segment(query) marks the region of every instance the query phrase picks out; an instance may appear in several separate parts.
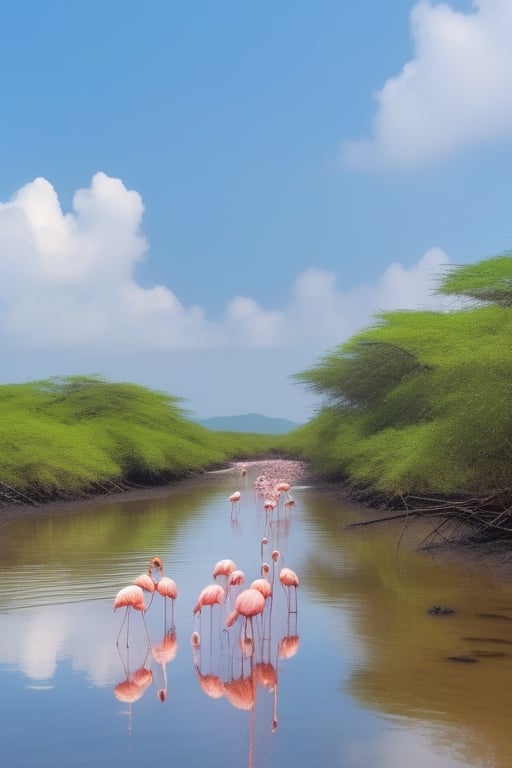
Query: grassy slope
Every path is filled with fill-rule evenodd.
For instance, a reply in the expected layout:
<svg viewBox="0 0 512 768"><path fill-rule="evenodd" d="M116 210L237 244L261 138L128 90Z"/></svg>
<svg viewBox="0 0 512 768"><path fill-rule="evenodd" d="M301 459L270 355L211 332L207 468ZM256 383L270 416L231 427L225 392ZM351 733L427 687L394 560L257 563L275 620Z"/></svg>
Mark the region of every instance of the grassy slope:
<svg viewBox="0 0 512 768"><path fill-rule="evenodd" d="M20 494L37 499L48 499L66 495L107 490L131 482L150 484L179 478L220 465L237 458L263 456L279 447L279 438L262 435L211 432L188 419L175 397L127 383L109 383L98 377L71 377L30 383L0 386L0 443L3 447L0 457L0 497L7 501L21 498Z"/></svg>

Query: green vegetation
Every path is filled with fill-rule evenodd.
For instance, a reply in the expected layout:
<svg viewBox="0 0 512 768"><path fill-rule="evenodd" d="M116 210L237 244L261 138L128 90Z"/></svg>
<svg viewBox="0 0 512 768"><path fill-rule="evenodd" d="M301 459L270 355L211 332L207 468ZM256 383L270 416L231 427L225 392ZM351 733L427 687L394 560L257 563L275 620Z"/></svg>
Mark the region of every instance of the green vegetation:
<svg viewBox="0 0 512 768"><path fill-rule="evenodd" d="M188 419L175 397L128 383L109 383L98 376L59 378L31 383L0 386L0 500L9 501L54 499L88 493L106 492L126 487L130 484L153 484L177 479L224 464L233 459L264 456L279 446L279 439L263 435L211 432Z"/></svg>
<svg viewBox="0 0 512 768"><path fill-rule="evenodd" d="M325 356L317 365L296 375L296 379L323 397L324 405L310 423L286 436L287 449L310 460L317 473L326 478L351 480L356 486L399 497L409 494L475 495L501 495L504 504L510 504L512 491L512 256L503 255L469 266L456 267L440 280L439 292L453 297L458 306L446 312L402 311L380 313L374 324Z"/></svg>
<svg viewBox="0 0 512 768"><path fill-rule="evenodd" d="M454 268L440 279L439 292L453 298L451 311L398 311L381 313L372 326L360 332L321 359L317 365L296 375L296 379L323 397L324 403L313 421L283 436L211 431L189 419L176 397L125 383L109 383L99 377L74 377L0 386L0 501L48 499L119 489L134 483L144 485L172 480L223 465L233 460L264 458L273 453L307 459L318 475L329 480L343 480L353 487L399 500L423 497L453 498L460 507L468 498L477 499L481 510L490 498L490 514L508 520L512 505L512 255L506 254L473 265Z"/></svg>

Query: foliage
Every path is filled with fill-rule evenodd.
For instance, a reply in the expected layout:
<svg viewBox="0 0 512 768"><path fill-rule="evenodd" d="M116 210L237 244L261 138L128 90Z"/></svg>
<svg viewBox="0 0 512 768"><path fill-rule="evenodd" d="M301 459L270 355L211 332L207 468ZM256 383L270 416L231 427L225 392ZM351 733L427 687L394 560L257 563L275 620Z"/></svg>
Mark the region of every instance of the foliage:
<svg viewBox="0 0 512 768"><path fill-rule="evenodd" d="M361 332L326 356L314 368L297 374L297 379L325 397L325 404L312 422L290 436L289 443L311 459L317 471L327 477L344 476L377 490L398 493L485 493L512 489L512 309L506 296L512 297L512 258L503 256L449 273L440 289L443 293L454 292L487 301L448 312L388 312L381 314L373 326Z"/></svg>
<svg viewBox="0 0 512 768"><path fill-rule="evenodd" d="M13 489L30 497L49 498L67 492L86 492L125 482L157 482L183 477L190 473L219 466L234 458L265 455L279 445L279 439L270 436L212 432L186 418L178 398L128 383L110 383L96 376L57 378L32 383L0 386L0 439L3 449L0 455L0 489Z"/></svg>
<svg viewBox="0 0 512 768"><path fill-rule="evenodd" d="M439 288L439 292L445 294L466 296L478 301L489 302L503 306L512 306L512 255L504 254L474 264L454 267L449 275L444 279Z"/></svg>

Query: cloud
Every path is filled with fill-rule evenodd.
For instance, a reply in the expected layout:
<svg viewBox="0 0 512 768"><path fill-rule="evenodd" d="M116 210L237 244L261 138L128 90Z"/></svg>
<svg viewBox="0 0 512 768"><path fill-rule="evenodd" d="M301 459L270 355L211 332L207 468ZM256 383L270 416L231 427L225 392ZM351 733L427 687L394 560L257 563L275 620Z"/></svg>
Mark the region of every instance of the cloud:
<svg viewBox="0 0 512 768"><path fill-rule="evenodd" d="M371 137L346 142L342 150L342 159L348 167L402 169L420 167L438 159L488 141L512 137L512 3L508 0L476 0L474 13L457 12L445 3L433 4L427 0L420 0L411 11L411 32L414 44L414 58L405 64L399 75L388 80L376 94L377 108Z"/></svg>
<svg viewBox="0 0 512 768"><path fill-rule="evenodd" d="M120 180L98 173L93 178L90 188L78 190L73 198L73 212L63 214L54 188L47 180L39 178L23 187L8 203L0 204L0 334L7 346L35 347L112 348L135 352L142 344L154 348L176 348L218 343L218 332L214 324L205 322L202 310L195 306L185 309L172 291L163 285L144 289L134 281L134 266L144 259L148 246L140 230L144 207L137 192L127 190Z"/></svg>
<svg viewBox="0 0 512 768"><path fill-rule="evenodd" d="M235 296L228 300L222 321L211 321L197 304L186 308L169 287L160 285L144 289L134 278L135 265L147 256L148 245L140 230L144 209L139 193L127 190L121 181L99 173L94 176L89 188L76 191L71 212L63 213L53 185L40 177L19 190L9 202L0 205L0 339L5 349L100 352L120 356L162 351L228 350L233 349L270 350L293 348L322 350L347 338L380 309L433 305L438 300L432 297L435 275L448 261L441 249L431 249L412 268L393 263L375 284L345 290L338 288L336 275L314 267L296 276L287 306L265 309L252 297Z"/></svg>
<svg viewBox="0 0 512 768"><path fill-rule="evenodd" d="M438 247L429 249L415 264L408 268L397 262L390 265L374 284L366 283L344 291L337 287L335 274L315 269L311 269L299 275L295 282L292 301L287 312L290 342L318 344L318 339L328 346L333 346L347 339L354 333L371 322L374 315L382 311L392 309L443 309L448 303L435 293L439 277L449 263L448 256Z"/></svg>

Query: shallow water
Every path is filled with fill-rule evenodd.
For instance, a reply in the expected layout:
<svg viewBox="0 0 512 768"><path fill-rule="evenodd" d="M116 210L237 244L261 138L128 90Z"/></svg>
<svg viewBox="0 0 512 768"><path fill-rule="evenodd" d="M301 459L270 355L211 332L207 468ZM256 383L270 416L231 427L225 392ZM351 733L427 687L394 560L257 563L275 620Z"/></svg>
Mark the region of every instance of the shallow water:
<svg viewBox="0 0 512 768"><path fill-rule="evenodd" d="M188 482L170 488L168 493L126 501L111 499L68 516L50 508L46 515L9 521L0 530L0 715L3 759L21 766L138 766L151 764L189 766L340 766L347 768L385 767L510 768L512 740L509 718L512 701L512 589L481 564L466 564L415 550L398 531L375 527L346 529L358 513L316 488L293 484L294 506L267 515L253 485L257 470L250 467L247 476L217 472L199 484ZM224 623L235 596L195 617L191 611L202 588L210 582L215 562L231 557L250 581L259 575L262 557L271 565L273 548L282 555L275 566L273 599L245 634L243 618L228 630ZM174 606L157 594L146 614L147 632L140 613L131 611L127 648L125 626L116 645L124 611L112 612L113 596L146 568L153 555L162 557L166 574L176 580L180 592ZM294 569L300 578L297 613L288 610L287 596L275 575L283 564ZM233 510L228 497L235 490L241 490L240 509ZM453 608L453 613L434 615L427 610L435 605ZM190 644L193 631L201 633L199 649Z"/></svg>

